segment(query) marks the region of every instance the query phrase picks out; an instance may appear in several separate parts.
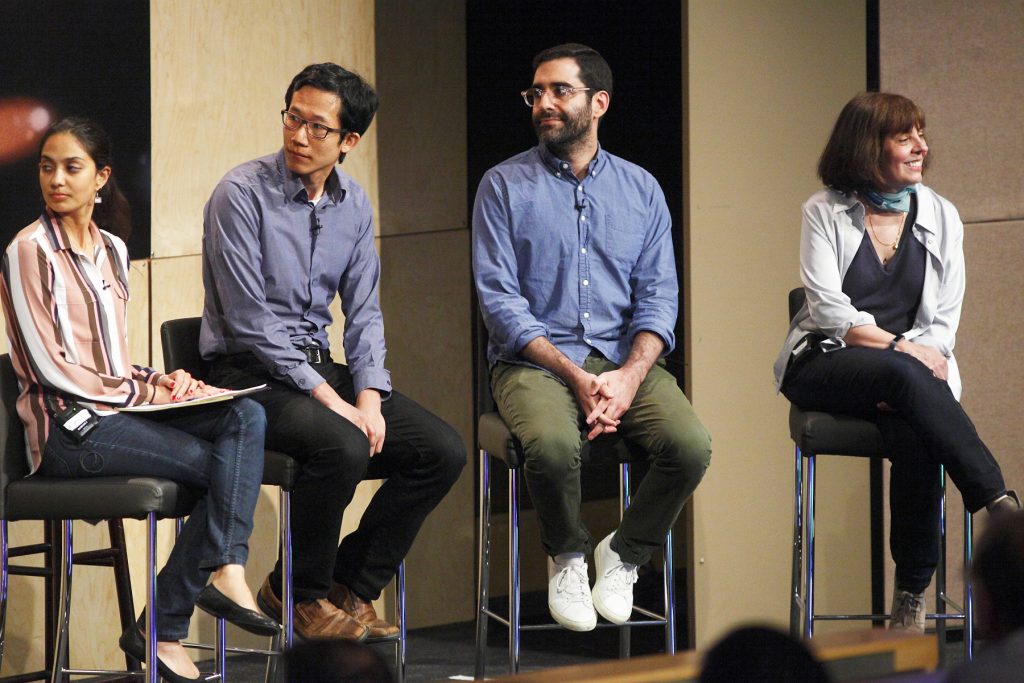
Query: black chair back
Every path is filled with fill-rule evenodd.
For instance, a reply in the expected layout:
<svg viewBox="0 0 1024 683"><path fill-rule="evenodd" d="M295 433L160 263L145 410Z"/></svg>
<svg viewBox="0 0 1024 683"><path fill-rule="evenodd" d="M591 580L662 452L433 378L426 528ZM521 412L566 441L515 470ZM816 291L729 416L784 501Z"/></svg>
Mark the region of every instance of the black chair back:
<svg viewBox="0 0 1024 683"><path fill-rule="evenodd" d="M3 354L0 358L0 419L0 518L6 519L6 490L9 483L20 480L28 475L29 469L24 433L24 427L16 411L16 403L19 392L18 380L9 354Z"/></svg>
<svg viewBox="0 0 1024 683"><path fill-rule="evenodd" d="M210 364L201 357L199 349L199 341L202 317L190 317L166 321L161 325L160 333L165 366L164 370L169 372L179 368L184 369L194 376L203 379L207 377Z"/></svg>
<svg viewBox="0 0 1024 683"><path fill-rule="evenodd" d="M791 322L803 306L806 300L806 294L803 287L799 287L790 291L788 297L788 302L789 318Z"/></svg>

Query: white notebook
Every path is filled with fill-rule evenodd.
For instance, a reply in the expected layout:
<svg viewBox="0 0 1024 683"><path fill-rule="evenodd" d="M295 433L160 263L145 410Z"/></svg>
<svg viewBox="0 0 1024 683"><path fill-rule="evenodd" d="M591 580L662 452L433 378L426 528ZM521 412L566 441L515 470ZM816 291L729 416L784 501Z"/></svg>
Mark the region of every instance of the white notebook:
<svg viewBox="0 0 1024 683"><path fill-rule="evenodd" d="M222 401L230 400L236 397L258 392L267 389L266 383L249 388L236 390L229 390L217 395L198 398L164 404L150 404L121 408L117 409L122 412L149 412L204 405Z"/></svg>

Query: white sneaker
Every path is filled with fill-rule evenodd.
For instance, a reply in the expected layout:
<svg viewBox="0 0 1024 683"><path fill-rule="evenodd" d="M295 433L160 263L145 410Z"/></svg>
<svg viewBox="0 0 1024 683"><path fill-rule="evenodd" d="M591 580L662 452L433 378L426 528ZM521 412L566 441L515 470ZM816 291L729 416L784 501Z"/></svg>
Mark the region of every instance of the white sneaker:
<svg viewBox="0 0 1024 683"><path fill-rule="evenodd" d="M610 548L610 540L614 534L610 534L600 542L595 550L594 555L597 577L593 591L593 603L598 613L609 621L615 624L624 624L632 614L633 600L633 584L638 580L637 566L623 562L618 554Z"/></svg>
<svg viewBox="0 0 1024 683"><path fill-rule="evenodd" d="M548 591L548 603L550 614L555 621L571 631L590 631L596 627L596 616L592 600L586 564L582 559L571 560L566 563L556 563L549 556L548 561L549 578Z"/></svg>

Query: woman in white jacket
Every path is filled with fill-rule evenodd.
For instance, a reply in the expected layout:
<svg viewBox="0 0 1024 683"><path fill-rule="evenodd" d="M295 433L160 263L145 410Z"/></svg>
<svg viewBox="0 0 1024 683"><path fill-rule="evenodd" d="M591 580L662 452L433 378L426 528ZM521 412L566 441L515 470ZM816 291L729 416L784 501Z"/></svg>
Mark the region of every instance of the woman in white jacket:
<svg viewBox="0 0 1024 683"><path fill-rule="evenodd" d="M959 404L960 378L952 352L964 293L963 225L954 206L921 183L929 151L924 135L925 115L910 99L890 93L863 93L853 98L842 110L819 162L818 173L826 187L804 203L801 242L801 274L807 302L796 315L775 365L776 385L789 400L804 409L853 414L877 422L889 448L891 462L890 499L891 526L890 547L897 569L890 627L924 631L925 592L938 561L939 465L944 465L972 513L984 508L996 513L1021 507L1015 493L1007 490L999 466Z"/></svg>

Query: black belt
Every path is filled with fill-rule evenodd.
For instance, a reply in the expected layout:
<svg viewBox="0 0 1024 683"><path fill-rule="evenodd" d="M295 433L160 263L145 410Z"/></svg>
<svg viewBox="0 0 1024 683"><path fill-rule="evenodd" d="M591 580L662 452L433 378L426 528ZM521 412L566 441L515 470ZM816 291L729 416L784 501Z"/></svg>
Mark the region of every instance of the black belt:
<svg viewBox="0 0 1024 683"><path fill-rule="evenodd" d="M305 354L308 363L313 364L318 364L330 362L331 360L329 349L313 346L308 346L297 349Z"/></svg>

